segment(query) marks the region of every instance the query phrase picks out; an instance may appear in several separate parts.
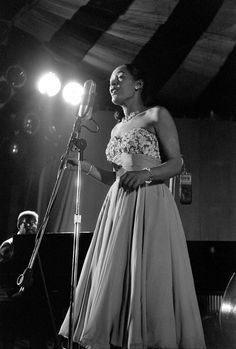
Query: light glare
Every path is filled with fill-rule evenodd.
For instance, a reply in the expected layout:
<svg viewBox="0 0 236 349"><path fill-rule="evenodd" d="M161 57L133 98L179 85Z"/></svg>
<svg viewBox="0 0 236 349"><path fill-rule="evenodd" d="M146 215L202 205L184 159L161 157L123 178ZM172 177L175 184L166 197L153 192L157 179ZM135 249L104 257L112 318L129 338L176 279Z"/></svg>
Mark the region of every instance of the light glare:
<svg viewBox="0 0 236 349"><path fill-rule="evenodd" d="M83 86L76 82L69 82L64 88L62 94L65 101L70 104L74 106L78 105L80 103L81 99L81 97L84 91Z"/></svg>
<svg viewBox="0 0 236 349"><path fill-rule="evenodd" d="M56 75L55 73L50 72L41 77L38 83L38 88L41 94L46 94L50 97L54 96L60 91L61 87L61 83L59 79Z"/></svg>

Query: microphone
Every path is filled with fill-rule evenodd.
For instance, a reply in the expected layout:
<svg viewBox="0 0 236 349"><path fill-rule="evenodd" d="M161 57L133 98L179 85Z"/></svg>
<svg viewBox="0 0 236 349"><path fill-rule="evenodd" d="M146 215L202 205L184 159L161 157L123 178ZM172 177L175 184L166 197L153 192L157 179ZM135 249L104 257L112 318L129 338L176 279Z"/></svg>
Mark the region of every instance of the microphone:
<svg viewBox="0 0 236 349"><path fill-rule="evenodd" d="M92 80L87 80L84 84L84 93L83 93L81 102L79 107L78 116L81 118L85 118L89 120L92 118L92 114L94 102L95 98L96 86L95 82Z"/></svg>

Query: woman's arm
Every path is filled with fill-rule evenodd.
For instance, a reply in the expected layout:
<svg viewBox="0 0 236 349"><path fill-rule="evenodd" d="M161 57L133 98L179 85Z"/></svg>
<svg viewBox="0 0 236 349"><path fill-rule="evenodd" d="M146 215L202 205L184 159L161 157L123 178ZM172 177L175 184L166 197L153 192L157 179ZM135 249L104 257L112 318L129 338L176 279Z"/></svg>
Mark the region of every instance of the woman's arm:
<svg viewBox="0 0 236 349"><path fill-rule="evenodd" d="M162 148L165 155L166 161L159 166L152 169L153 179L158 180L166 180L180 173L183 163L181 155L178 134L175 123L172 117L168 111L164 108L160 108L158 113L156 122L154 123L159 142Z"/></svg>
<svg viewBox="0 0 236 349"><path fill-rule="evenodd" d="M105 170L90 163L84 160L80 162L82 172L101 182L105 184L110 185L115 181L116 177L116 176L115 172L111 171ZM78 166L78 160L74 158L69 158L67 162L67 168L74 169Z"/></svg>

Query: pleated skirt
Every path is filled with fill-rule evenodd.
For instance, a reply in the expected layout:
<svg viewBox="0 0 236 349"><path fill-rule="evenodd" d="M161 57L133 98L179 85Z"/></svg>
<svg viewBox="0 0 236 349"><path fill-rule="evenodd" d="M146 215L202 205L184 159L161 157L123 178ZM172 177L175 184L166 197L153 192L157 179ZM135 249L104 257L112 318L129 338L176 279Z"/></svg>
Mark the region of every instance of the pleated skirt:
<svg viewBox="0 0 236 349"><path fill-rule="evenodd" d="M177 207L171 193L165 184L158 184L139 187L137 191L127 192L120 187L118 178L111 187L105 199L99 215L93 236L80 276L75 296L73 341L78 343L87 348L98 349L110 349L111 345L131 349L144 349L148 348L163 349L205 349L205 344L203 330L194 285L185 236ZM68 338L69 315L69 309L59 332L63 336Z"/></svg>

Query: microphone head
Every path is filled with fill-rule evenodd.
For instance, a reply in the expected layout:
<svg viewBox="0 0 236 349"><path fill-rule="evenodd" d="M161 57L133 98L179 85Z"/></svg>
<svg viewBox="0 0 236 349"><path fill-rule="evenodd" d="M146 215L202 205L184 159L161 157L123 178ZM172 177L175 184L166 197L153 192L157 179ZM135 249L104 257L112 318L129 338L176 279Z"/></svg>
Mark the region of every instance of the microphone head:
<svg viewBox="0 0 236 349"><path fill-rule="evenodd" d="M96 83L92 80L87 80L86 82L85 80L84 87L84 93L87 94L87 93L91 95L91 94L95 94L96 90Z"/></svg>
<svg viewBox="0 0 236 349"><path fill-rule="evenodd" d="M84 84L84 93L83 93L79 109L79 117L86 117L87 114L91 114L89 116L89 119L91 116L94 102L96 90L96 83L92 80L87 80Z"/></svg>

